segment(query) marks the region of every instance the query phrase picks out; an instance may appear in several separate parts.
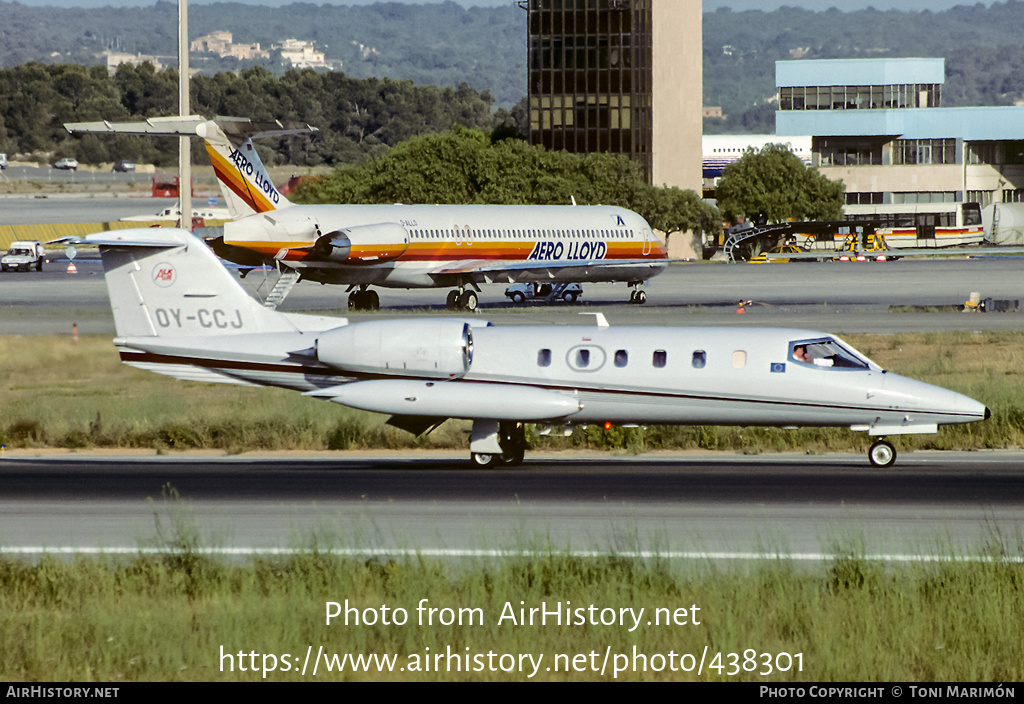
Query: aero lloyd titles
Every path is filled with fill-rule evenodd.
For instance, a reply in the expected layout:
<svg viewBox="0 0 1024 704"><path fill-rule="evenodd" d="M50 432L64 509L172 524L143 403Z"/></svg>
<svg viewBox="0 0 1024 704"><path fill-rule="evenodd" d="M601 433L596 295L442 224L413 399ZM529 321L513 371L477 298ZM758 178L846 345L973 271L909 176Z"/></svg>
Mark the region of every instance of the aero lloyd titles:
<svg viewBox="0 0 1024 704"><path fill-rule="evenodd" d="M236 148L230 153L228 158L237 166L240 172L252 177L256 186L266 194L274 204L279 204L280 197L274 186L266 175L251 162Z"/></svg>
<svg viewBox="0 0 1024 704"><path fill-rule="evenodd" d="M592 260L603 260L607 252L607 244L601 241L591 242L576 242L540 241L535 244L528 258L530 260L577 260L581 261Z"/></svg>

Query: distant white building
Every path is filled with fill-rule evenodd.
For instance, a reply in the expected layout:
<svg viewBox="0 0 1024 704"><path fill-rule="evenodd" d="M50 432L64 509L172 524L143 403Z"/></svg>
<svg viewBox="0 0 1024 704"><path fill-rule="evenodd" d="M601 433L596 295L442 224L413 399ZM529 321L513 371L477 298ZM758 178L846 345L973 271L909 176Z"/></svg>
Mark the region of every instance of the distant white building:
<svg viewBox="0 0 1024 704"><path fill-rule="evenodd" d="M190 51L202 53L217 53L221 58L232 57L242 60L250 60L260 58L269 58L269 52L261 49L259 43L247 44L237 44L233 42L233 33L223 30L217 30L192 41L190 45Z"/></svg>
<svg viewBox="0 0 1024 704"><path fill-rule="evenodd" d="M279 46L282 59L289 61L294 68L326 68L327 64L324 53L316 50L313 42L291 38L286 40Z"/></svg>
<svg viewBox="0 0 1024 704"><path fill-rule="evenodd" d="M157 57L149 55L136 54L132 54L124 52L106 51L99 55L105 59L108 72L113 74L121 64L127 64L138 65L147 62L151 63L157 71L162 70L164 67Z"/></svg>

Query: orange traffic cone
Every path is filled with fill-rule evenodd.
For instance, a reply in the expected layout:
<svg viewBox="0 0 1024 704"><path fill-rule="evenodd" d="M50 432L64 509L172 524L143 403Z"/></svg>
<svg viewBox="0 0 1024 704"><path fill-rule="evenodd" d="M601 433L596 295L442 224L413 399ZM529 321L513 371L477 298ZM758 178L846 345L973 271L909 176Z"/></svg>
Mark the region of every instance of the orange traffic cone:
<svg viewBox="0 0 1024 704"><path fill-rule="evenodd" d="M68 268L67 269L67 273L72 274L77 274L77 269L73 262L69 262Z"/></svg>

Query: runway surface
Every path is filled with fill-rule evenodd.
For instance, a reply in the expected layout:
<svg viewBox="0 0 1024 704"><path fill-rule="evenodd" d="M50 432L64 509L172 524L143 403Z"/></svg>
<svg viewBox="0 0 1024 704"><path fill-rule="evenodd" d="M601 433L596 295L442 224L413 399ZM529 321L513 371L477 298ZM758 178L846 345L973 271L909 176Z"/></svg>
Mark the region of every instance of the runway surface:
<svg viewBox="0 0 1024 704"><path fill-rule="evenodd" d="M981 555L997 543L1020 558L1024 549L1024 454L999 452L959 453L903 453L893 470L875 470L860 455L802 456L664 455L628 458L561 456L528 457L526 466L516 470L474 471L462 455L433 454L367 455L336 454L313 457L69 457L0 459L0 548L4 551L94 547L131 550L159 544L156 515L166 533L177 517L199 528L204 546L236 550L307 547L311 544L381 554L418 552L465 555L481 550L591 550L630 554L643 551L731 556L762 554L813 555L838 551L883 556ZM180 504L161 498L168 484L180 492Z"/></svg>
<svg viewBox="0 0 1024 704"><path fill-rule="evenodd" d="M626 285L594 284L585 286L582 304L512 305L504 295L505 285L484 286L479 315L499 324L580 324L580 312L603 312L613 325L776 326L840 332L886 333L903 331L960 330L1024 330L1024 313L893 312L891 306L962 306L973 290L986 297L1024 301L1024 258L901 261L881 264L819 264L735 265L701 263L674 265L648 284L649 303L644 306L629 305ZM76 259L78 274L66 274L67 260L49 263L42 272L11 272L0 275L0 334L66 334L76 322L82 334L115 335L100 262ZM382 312L376 315L355 314L352 319L400 315L451 315L443 306L446 289L408 290L381 290ZM345 287L301 282L285 301L280 310L348 316ZM256 297L263 298L277 276L254 271L242 283ZM735 313L739 299L753 301L741 316Z"/></svg>

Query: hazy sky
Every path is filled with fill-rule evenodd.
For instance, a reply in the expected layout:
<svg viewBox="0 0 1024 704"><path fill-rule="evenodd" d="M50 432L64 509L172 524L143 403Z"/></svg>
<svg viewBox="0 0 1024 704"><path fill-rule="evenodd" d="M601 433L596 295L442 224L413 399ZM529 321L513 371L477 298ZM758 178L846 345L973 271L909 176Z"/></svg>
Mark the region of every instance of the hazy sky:
<svg viewBox="0 0 1024 704"><path fill-rule="evenodd" d="M976 3L953 0L790 0L782 2L771 0L704 0L704 11L712 11L722 7L729 7L736 11L758 9L769 11L785 5L815 10L825 10L831 7L837 7L844 11L864 9L870 6L880 10L898 9L903 10L924 10L941 11L957 5ZM22 4L32 6L77 7L127 6L146 6L155 4L155 0L19 0ZM482 6L491 7L514 4L514 0L453 0L463 6ZM371 4L379 0L307 0L315 4L335 4L340 5ZM245 4L280 7L291 4L295 0L240 0ZM205 4L219 0L190 0L190 4ZM442 0L398 0L408 2L438 2ZM991 5L992 1L986 1L984 5Z"/></svg>

